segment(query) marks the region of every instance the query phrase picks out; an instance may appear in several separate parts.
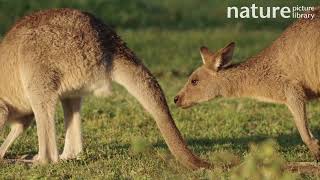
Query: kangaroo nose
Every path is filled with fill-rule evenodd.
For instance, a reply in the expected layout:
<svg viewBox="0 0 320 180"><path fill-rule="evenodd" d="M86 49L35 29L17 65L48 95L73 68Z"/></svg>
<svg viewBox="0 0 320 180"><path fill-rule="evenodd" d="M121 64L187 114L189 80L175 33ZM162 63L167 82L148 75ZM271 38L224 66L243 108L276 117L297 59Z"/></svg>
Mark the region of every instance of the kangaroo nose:
<svg viewBox="0 0 320 180"><path fill-rule="evenodd" d="M174 103L177 103L179 99L179 96L176 96L174 99Z"/></svg>

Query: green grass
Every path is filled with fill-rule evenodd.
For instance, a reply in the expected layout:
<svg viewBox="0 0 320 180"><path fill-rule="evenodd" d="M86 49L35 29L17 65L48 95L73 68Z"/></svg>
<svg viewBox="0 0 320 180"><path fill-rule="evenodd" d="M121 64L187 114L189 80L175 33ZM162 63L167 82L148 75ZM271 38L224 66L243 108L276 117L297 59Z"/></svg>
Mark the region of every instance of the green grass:
<svg viewBox="0 0 320 180"><path fill-rule="evenodd" d="M268 104L246 99L219 99L184 110L178 108L172 103L172 99L184 84L188 76L201 62L198 50L201 45L205 45L213 49L219 48L234 40L237 45L233 61L238 62L258 52L271 43L292 20L288 19L258 20L231 20L225 18L226 6L236 4L240 5L238 1L200 1L172 1L168 0L151 2L146 0L132 1L91 1L87 0L73 1L56 0L52 1L36 1L0 0L0 31L2 35L17 18L30 11L52 7L75 7L89 11L113 25L121 36L143 61L158 79L165 92L176 123L192 150L205 159L215 160L218 153L227 151L236 155L242 160L248 152L250 143L258 143L269 138L274 138L279 145L279 153L288 161L312 161L307 148L303 144L293 123L291 115L285 106ZM93 177L99 178L118 179L132 178L137 179L160 178L175 178L180 179L191 178L211 178L223 175L228 177L229 173L201 170L192 172L179 164L170 154L152 118L146 114L137 101L122 88L115 84L113 96L103 99L88 96L84 101L82 111L83 127L84 151L80 159L47 166L35 167L22 164L8 164L4 162L0 164L0 178L39 178L43 177L70 178L81 178L85 179ZM37 141L35 124L8 150L7 158L13 158L23 154L35 154L37 150ZM308 114L312 130L319 138L320 129L319 122L320 114L319 103L313 102L308 105ZM60 106L56 120L59 152L63 149L64 134L62 112ZM257 1L256 4L270 5L274 4L291 6L296 4L309 5L314 5L317 1L301 1L295 0L290 2L280 1ZM1 132L1 139L5 138L8 128ZM254 1L244 1L250 4Z"/></svg>

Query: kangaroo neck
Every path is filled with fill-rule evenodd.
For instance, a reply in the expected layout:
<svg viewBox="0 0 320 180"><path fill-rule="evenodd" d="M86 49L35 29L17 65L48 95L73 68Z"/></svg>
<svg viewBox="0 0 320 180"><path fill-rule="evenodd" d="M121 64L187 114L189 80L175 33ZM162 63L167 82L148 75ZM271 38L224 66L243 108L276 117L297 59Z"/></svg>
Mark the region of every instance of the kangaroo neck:
<svg viewBox="0 0 320 180"><path fill-rule="evenodd" d="M173 155L184 165L193 169L197 169L203 167L210 167L210 164L202 160L196 156L189 150L173 120L169 109L166 100L165 96L160 86L156 80L146 67L141 64L133 54L122 54L119 59L113 61L113 69L112 74L115 81L126 88L142 105L153 117L164 139Z"/></svg>
<svg viewBox="0 0 320 180"><path fill-rule="evenodd" d="M239 64L233 65L222 70L221 74L224 78L224 84L226 84L222 89L221 95L225 97L246 97L252 95L258 89L262 82L262 79L266 77L272 70L270 64L266 61L267 57L260 55L253 57L244 62Z"/></svg>

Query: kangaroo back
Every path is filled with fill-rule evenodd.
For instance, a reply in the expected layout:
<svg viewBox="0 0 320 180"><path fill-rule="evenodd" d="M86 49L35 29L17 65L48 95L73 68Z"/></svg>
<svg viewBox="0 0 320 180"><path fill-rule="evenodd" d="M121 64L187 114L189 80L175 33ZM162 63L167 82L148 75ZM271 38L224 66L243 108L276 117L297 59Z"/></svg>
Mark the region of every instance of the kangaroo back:
<svg viewBox="0 0 320 180"><path fill-rule="evenodd" d="M314 19L300 19L295 22L284 31L281 35L270 47L265 54L271 61L275 61L281 71L288 76L288 78L297 80L305 87L309 89L317 94L320 93L320 36L320 8L318 8L314 11L309 13L315 14Z"/></svg>

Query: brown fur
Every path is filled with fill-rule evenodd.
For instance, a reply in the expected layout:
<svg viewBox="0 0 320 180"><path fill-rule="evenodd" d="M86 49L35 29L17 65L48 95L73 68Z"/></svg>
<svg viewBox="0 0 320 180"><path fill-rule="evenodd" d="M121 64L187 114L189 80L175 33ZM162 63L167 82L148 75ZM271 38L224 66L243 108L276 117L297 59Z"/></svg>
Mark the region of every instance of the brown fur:
<svg viewBox="0 0 320 180"><path fill-rule="evenodd" d="M255 56L249 58L246 62L236 65L227 66L231 59L235 43L231 43L227 46L214 53L203 47L200 50L204 65L197 69L190 77L188 82L175 99L178 106L187 108L197 103L209 100L218 96L229 97L251 97L260 100L277 103L286 104L294 116L295 123L303 140L309 148L318 161L320 158L320 146L309 130L306 115L305 103L309 100L319 98L320 94L320 10L319 8L312 12L315 16L314 20L308 19L302 19L298 20L285 30L278 39L274 41L271 45Z"/></svg>
<svg viewBox="0 0 320 180"><path fill-rule="evenodd" d="M128 89L154 117L161 132L172 153L185 165L194 169L202 167L209 167L209 164L199 159L188 149L179 132L172 118L164 95L156 80L148 70L112 29L91 15L77 10L69 9L53 9L34 13L19 20L5 36L0 46L0 83L0 122L1 128L6 121L13 122L11 132L0 149L1 158L13 141L29 125L33 115L35 116L39 143L39 153L36 160L41 163L58 162L58 155L55 136L54 113L57 102L61 100L64 110L66 133L66 138L64 150L60 158L65 159L75 158L82 150L82 146L80 126L80 117L81 97L89 92L98 95L108 95L110 90L111 81L115 81Z"/></svg>

